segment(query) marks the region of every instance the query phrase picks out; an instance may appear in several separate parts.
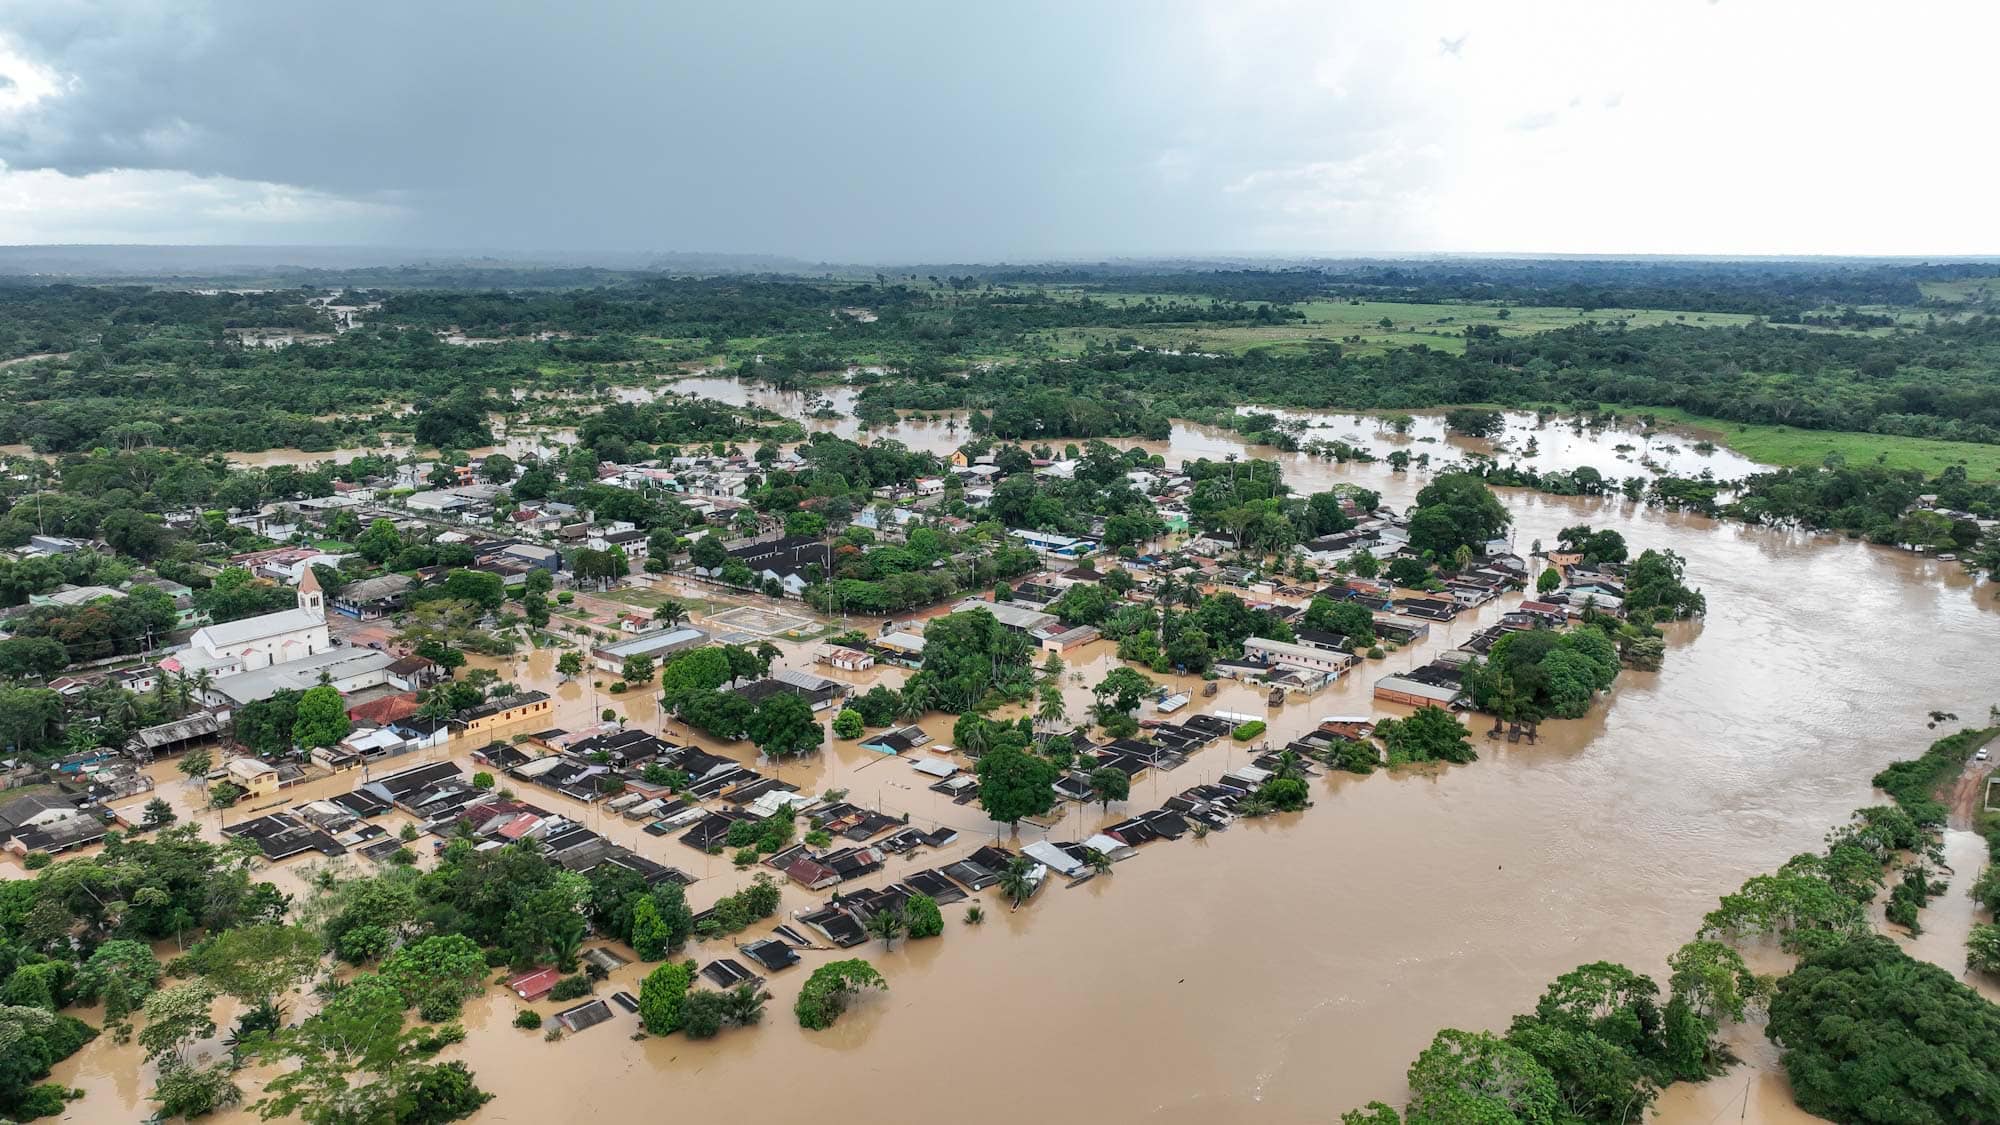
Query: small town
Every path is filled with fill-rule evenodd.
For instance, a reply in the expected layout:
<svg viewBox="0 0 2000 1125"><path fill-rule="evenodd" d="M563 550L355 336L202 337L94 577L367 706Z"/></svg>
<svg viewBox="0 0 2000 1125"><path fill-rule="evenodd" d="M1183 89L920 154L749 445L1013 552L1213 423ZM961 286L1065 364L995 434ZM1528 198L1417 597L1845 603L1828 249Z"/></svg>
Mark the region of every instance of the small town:
<svg viewBox="0 0 2000 1125"><path fill-rule="evenodd" d="M488 4L267 5L40 0L0 20L0 1122L429 1125L596 1120L1087 1120L1097 1125L1963 1125L2000 1123L2000 219L1984 197L2000 159L1977 139L2000 7L1938 0L1918 17L1835 5L1029 4L1003 8ZM1873 137L1924 152L1922 164L1854 158Z"/></svg>

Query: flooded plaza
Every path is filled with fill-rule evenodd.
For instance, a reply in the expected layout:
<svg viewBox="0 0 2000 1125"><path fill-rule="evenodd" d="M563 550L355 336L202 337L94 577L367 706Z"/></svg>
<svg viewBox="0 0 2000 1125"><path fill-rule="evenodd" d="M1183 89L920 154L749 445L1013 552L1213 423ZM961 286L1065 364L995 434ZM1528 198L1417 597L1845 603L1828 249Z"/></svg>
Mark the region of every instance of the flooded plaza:
<svg viewBox="0 0 2000 1125"><path fill-rule="evenodd" d="M1400 1102L1405 1068L1440 1027L1502 1028L1556 976L1585 961L1616 960L1665 982L1665 962L1725 892L1807 850L1873 795L1867 780L1889 760L1916 756L1937 734L1924 726L1933 709L1979 723L2000 692L1992 654L2000 623L1992 588L1951 564L1828 536L1743 527L1604 498L1566 498L1502 489L1518 552L1577 522L1618 529L1634 549L1673 549L1709 602L1705 619L1670 628L1666 665L1657 674L1627 671L1585 719L1544 723L1538 743L1489 741L1475 716L1476 764L1312 779L1314 807L1143 849L1111 874L1069 889L1053 883L1018 912L984 891L985 924L969 925L949 906L942 939L858 947L890 984L823 1033L798 1029L789 1005L823 951L775 977L764 1024L713 1039L631 1038L632 1016L552 1042L508 1025L520 1003L497 987L467 1006L468 1041L452 1050L496 1097L473 1120L484 1123L675 1118L905 1120L942 1115L977 1125L1038 1117L1106 1122L1323 1124L1373 1098ZM972 805L951 805L901 759L833 739L814 761L759 767L810 792L844 788L855 803L961 831L951 846L895 859L864 887L958 859L982 844L1078 839L1298 736L1327 715L1401 712L1370 697L1376 677L1421 665L1497 620L1517 594L1433 627L1429 640L1362 664L1320 694L1267 709L1259 689L1230 682L1189 709L1267 716L1271 730L1249 750L1223 739L1177 770L1139 775L1128 803L1059 806L1054 823L1009 836ZM1733 1033L1746 1064L1707 1084L1670 1088L1652 1119L1677 1124L1813 1121L1791 1104L1772 1049L1756 1023ZM1429 475L1247 447L1230 431L1177 424L1169 442L1130 442L1167 458L1277 457L1295 493L1355 483L1405 508ZM689 732L660 718L652 697L559 678L551 649L484 664L557 698L558 712L514 733L591 724L602 709L678 742ZM688 896L697 910L748 882L749 873L597 808L525 784L518 795L698 877ZM107 1036L58 1066L52 1080L87 1090L62 1120L124 1123L145 1117L152 1075ZM1648 441L1633 430L1577 431L1510 414L1509 447L1536 436L1539 469L1593 465L1609 476L1634 476ZM1927 934L1904 945L1964 978L1965 892L1984 858L1975 836L1950 833L1951 888L1924 913ZM1484 450L1423 415L1409 436L1348 414L1330 414L1306 435L1444 456ZM1077 723L1116 655L1098 641L1069 655L1063 691ZM1692 434L1653 437L1651 455L1682 473L1710 463L1724 479L1755 468L1727 450L1695 453ZM874 432L942 453L967 437L939 419ZM759 390L705 377L675 389L746 400L797 416ZM170 763L157 767L161 795L217 831ZM276 808L354 787L351 773L283 794ZM880 667L852 674L814 670L857 685L902 682L904 670ZM300 893L310 860L292 860L261 875ZM630 964L598 991L633 990L649 966ZM815 906L824 898L787 885L781 915ZM781 642L786 667L811 668L811 645ZM726 938L688 947L702 963L734 952ZM486 735L428 754L464 762ZM947 744L955 716L931 714L923 725ZM749 761L753 749L693 740ZM665 579L673 596L717 597ZM222 813L231 824L270 809Z"/></svg>

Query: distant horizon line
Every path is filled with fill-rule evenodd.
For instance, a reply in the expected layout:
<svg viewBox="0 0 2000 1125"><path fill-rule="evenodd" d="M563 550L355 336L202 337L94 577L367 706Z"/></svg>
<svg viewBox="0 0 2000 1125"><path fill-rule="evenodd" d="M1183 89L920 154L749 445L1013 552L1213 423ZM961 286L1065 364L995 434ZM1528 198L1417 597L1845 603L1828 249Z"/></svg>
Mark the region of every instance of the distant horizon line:
<svg viewBox="0 0 2000 1125"><path fill-rule="evenodd" d="M467 264L563 266L643 271L661 267L647 263L683 259L735 262L764 268L905 270L919 268L1006 268L1157 265L1194 266L1254 265L1304 267L1327 262L1474 260L1497 261L1606 261L1935 264L2000 262L2000 252L1930 253L1682 253L1600 251L1584 252L1509 250L1204 251L1002 256L987 259L963 257L855 259L815 258L769 251L554 249L514 249L365 243L141 242L52 242L48 243L0 243L0 258L122 253L139 257L191 253L208 258L237 252L267 259L256 263L205 263L312 268L375 268L432 264ZM323 257L383 256L382 260L343 262L336 266L268 260L277 254Z"/></svg>

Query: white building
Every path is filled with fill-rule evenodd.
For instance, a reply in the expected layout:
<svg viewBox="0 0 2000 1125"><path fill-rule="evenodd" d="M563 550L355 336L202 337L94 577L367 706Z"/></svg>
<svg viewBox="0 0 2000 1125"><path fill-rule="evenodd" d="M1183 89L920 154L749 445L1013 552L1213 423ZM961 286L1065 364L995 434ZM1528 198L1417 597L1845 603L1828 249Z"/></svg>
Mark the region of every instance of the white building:
<svg viewBox="0 0 2000 1125"><path fill-rule="evenodd" d="M315 574L307 568L297 590L297 608L204 627L193 634L188 648L167 662L176 666L170 670L193 673L206 670L216 677L260 669L326 652L333 647L326 624L324 596Z"/></svg>

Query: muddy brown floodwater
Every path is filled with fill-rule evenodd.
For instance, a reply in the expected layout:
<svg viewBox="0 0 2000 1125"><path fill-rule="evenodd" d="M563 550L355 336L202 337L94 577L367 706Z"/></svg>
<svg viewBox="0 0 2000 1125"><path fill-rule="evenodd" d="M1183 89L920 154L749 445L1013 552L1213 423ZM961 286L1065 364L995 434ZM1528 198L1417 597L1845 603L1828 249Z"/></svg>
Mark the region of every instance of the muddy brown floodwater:
<svg viewBox="0 0 2000 1125"><path fill-rule="evenodd" d="M1633 546L1675 549L1710 602L1706 620L1674 629L1663 671L1627 674L1587 719L1547 724L1539 745L1480 743L1481 760L1467 767L1314 780L1314 808L1146 849L1107 876L1071 889L1053 885L1017 913L987 892L985 925L966 925L951 906L942 940L860 948L891 983L824 1033L800 1031L788 1007L821 953L776 978L765 1024L712 1040L630 1039L631 1017L553 1043L507 1026L517 1005L496 989L467 1009L471 1038L456 1050L495 1096L477 1122L687 1119L955 1121L1012 1125L1024 1119L1183 1123L1325 1123L1372 1098L1400 1101L1405 1067L1440 1027L1501 1028L1557 975L1585 961L1612 959L1664 979L1664 962L1725 891L1807 849L1872 795L1867 779L1889 760L1921 752L1932 708L1978 719L2000 693L1992 652L2000 627L1992 590L1951 565L1834 538L1731 526L1623 503L1504 492L1520 550L1578 521L1619 529ZM993 836L975 807L938 802L903 764L834 743L816 764L786 768L802 788L849 787L854 799L965 831L952 848L892 862L889 874L951 861ZM1683 1125L1811 1120L1792 1106L1759 1025L1734 1033L1748 1064L1707 1085L1669 1090L1654 1119ZM1461 641L1502 611L1493 604L1311 698L1271 713L1274 745L1326 715L1371 710L1371 682ZM150 1075L134 1078L135 1055L100 1041L57 1069L56 1080L88 1089L65 1120L126 1122L140 1118ZM1912 950L1963 976L1964 891L1983 857L1957 832L1948 843L1958 873ZM742 883L744 875L612 816L577 809L614 838L705 877L689 891L698 908ZM1348 480L1407 505L1424 477L1283 455L1288 482L1303 492ZM1141 776L1128 809L1144 809L1245 759L1242 747L1212 746L1176 773ZM651 702L561 684L561 724L576 725L604 705L652 727ZM1075 717L1113 658L1104 644L1074 654L1065 693ZM1253 453L1228 435L1183 427L1159 449L1170 457ZM1049 835L1065 840L1127 811L1072 807ZM548 652L505 664L510 678L555 687ZM1266 714L1257 694L1232 684L1205 706ZM614 982L633 991L645 966L631 965ZM529 800L563 809L563 799L529 787ZM951 716L932 716L929 729L948 742ZM730 950L711 942L691 951L704 962ZM788 888L786 913L816 900ZM900 670L852 676L900 683ZM804 649L789 645L786 663L804 667ZM1044 834L1023 824L1021 844Z"/></svg>

